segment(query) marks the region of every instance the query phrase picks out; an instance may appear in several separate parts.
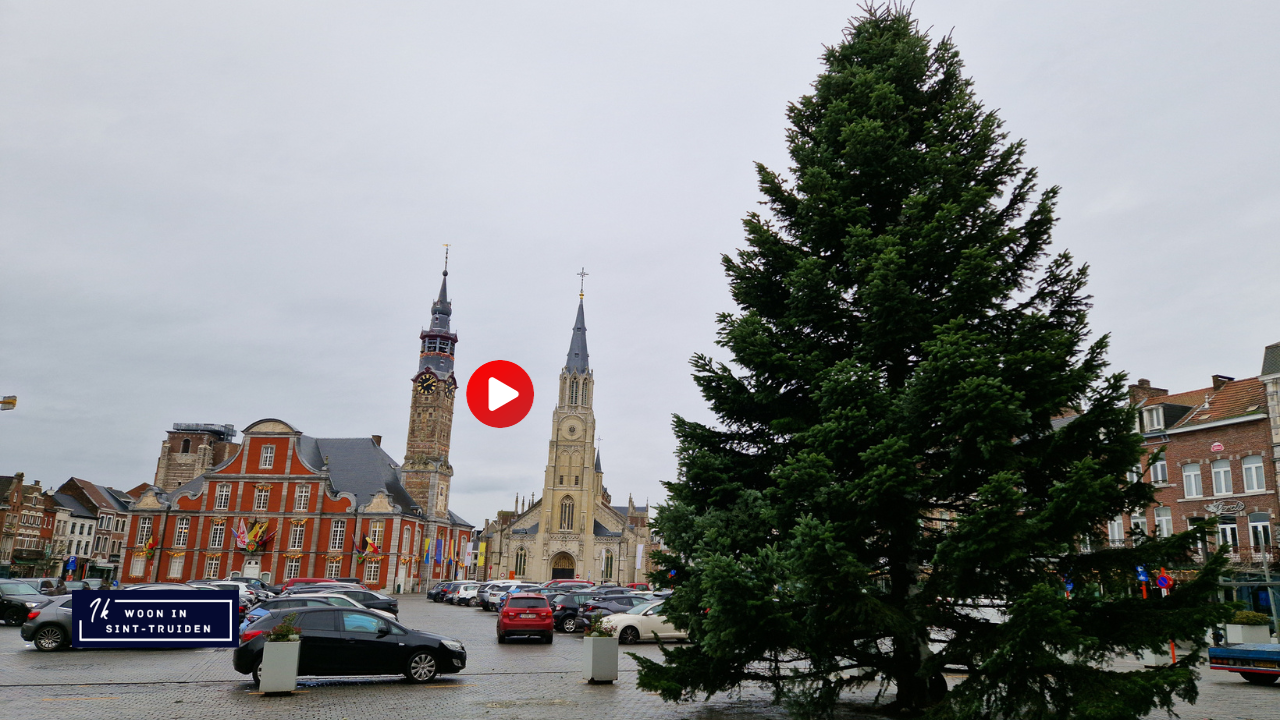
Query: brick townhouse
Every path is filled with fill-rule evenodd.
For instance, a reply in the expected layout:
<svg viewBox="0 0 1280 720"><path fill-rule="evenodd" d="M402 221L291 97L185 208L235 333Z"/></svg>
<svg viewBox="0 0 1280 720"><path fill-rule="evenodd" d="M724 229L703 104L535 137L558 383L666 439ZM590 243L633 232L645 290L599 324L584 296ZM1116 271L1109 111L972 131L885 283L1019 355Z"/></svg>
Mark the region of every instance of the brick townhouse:
<svg viewBox="0 0 1280 720"><path fill-rule="evenodd" d="M77 556L77 577L95 577L110 581L120 579L121 559L128 521L129 505L134 499L128 493L72 476L55 491L55 499L60 495L75 502L70 507L73 527L70 536L69 551ZM86 511L93 524L89 527L84 527L82 511Z"/></svg>
<svg viewBox="0 0 1280 720"><path fill-rule="evenodd" d="M1219 528L1208 549L1227 545L1235 570L1247 572L1276 557L1275 527L1280 511L1276 482L1277 415L1268 411L1268 381L1263 381L1268 369L1280 381L1280 344L1267 348L1264 376L1240 379L1215 374L1210 386L1172 394L1143 379L1130 387L1130 396L1139 412L1139 425L1148 453L1164 448L1162 459L1147 464L1142 480L1154 484L1156 503L1145 511L1112 520L1107 531L1112 543L1124 542L1129 527L1158 537L1188 529L1193 518L1217 518ZM1141 474L1135 471L1130 477L1136 481Z"/></svg>

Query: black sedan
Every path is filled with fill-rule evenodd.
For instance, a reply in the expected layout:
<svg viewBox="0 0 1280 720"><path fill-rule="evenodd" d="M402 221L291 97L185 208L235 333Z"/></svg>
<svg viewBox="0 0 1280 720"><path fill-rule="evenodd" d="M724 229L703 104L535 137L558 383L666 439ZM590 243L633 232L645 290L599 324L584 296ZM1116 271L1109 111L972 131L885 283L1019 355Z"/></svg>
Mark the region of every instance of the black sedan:
<svg viewBox="0 0 1280 720"><path fill-rule="evenodd" d="M455 639L406 627L367 610L312 607L273 611L248 626L242 634L233 658L234 669L241 674L251 674L256 685L260 680L260 667L267 635L285 616L296 613L301 639L298 675L326 676L403 674L410 682L427 682L437 675L460 672L466 665L466 652L462 643Z"/></svg>
<svg viewBox="0 0 1280 720"><path fill-rule="evenodd" d="M48 601L48 597L40 594L35 588L21 581L4 579L0 581L0 616L7 625L16 626L24 624L30 611L43 605Z"/></svg>
<svg viewBox="0 0 1280 720"><path fill-rule="evenodd" d="M590 593L579 591L572 591L564 594L555 596L552 601L553 615L556 628L564 632L572 632L585 628L585 623L579 622L579 610L582 605L589 602L594 596Z"/></svg>
<svg viewBox="0 0 1280 720"><path fill-rule="evenodd" d="M582 605L579 612L579 618L582 623L589 623L596 616L603 616L627 611L638 605L651 602L648 598L632 595L611 594L603 596L596 596Z"/></svg>

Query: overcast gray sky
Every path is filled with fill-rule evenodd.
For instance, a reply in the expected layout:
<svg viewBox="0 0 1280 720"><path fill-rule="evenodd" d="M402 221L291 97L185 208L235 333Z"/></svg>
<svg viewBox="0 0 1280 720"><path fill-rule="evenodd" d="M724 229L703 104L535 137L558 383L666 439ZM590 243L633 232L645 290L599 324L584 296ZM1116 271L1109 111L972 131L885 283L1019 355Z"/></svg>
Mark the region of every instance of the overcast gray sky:
<svg viewBox="0 0 1280 720"><path fill-rule="evenodd" d="M616 500L658 501L675 470L670 414L709 419L686 365L695 351L714 353L714 313L731 309L718 256L742 245L741 217L758 206L751 162L784 168L785 104L805 93L856 4L852 2L119 2L17 2L0 0L0 393L20 396L18 409L0 414L0 475L22 470L49 486L72 475L126 489L153 478L160 443L173 422L234 423L275 416L321 438L381 434L392 457L402 459L419 333L439 284L443 243L452 243L450 280L461 381L488 359L511 359L531 373L538 397L527 420L503 431L482 426L459 404L453 432L454 510L476 524L542 485L555 379L569 344L581 266L587 267L586 312L606 481ZM1264 345L1280 340L1276 298L1279 143L1277 132L1280 4L1272 2L973 2L916 0L915 13L936 35L952 31L982 99L999 111L1047 183L1063 186L1056 243L1093 267L1094 330L1113 334L1113 366L1175 391L1206 386L1210 374L1257 375Z"/></svg>

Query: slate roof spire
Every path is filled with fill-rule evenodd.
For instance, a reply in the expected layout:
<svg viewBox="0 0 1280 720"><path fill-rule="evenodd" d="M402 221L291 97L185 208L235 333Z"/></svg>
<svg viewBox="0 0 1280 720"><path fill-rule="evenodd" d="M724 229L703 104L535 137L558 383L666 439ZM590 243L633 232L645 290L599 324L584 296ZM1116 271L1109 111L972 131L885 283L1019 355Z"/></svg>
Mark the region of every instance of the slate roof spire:
<svg viewBox="0 0 1280 720"><path fill-rule="evenodd" d="M589 369L588 355L583 301L580 292L580 300L569 350L564 371L568 373L575 372L585 374Z"/></svg>
<svg viewBox="0 0 1280 720"><path fill-rule="evenodd" d="M442 281L438 298L432 305L432 316L431 329L448 332L451 313L451 305L447 295L447 256L446 258L446 264L442 274Z"/></svg>
<svg viewBox="0 0 1280 720"><path fill-rule="evenodd" d="M600 451L598 448L595 455L594 470L597 473L602 473L601 456Z"/></svg>

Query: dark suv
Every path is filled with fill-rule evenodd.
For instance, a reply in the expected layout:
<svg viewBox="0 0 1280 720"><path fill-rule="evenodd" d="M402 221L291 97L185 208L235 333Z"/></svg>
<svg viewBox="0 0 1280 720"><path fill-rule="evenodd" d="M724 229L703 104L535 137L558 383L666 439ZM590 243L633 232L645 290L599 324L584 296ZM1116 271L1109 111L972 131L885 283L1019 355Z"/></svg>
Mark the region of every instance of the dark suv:
<svg viewBox="0 0 1280 720"><path fill-rule="evenodd" d="M19 626L25 623L28 615L32 610L41 606L48 601L48 597L41 594L34 588L26 583L18 580L5 579L0 581L0 616L6 625Z"/></svg>
<svg viewBox="0 0 1280 720"><path fill-rule="evenodd" d="M585 627L585 623L580 623L578 619L580 609L583 604L589 603L593 596L592 592L572 591L554 597L552 601L553 609L553 616L556 628L564 632L574 632Z"/></svg>

